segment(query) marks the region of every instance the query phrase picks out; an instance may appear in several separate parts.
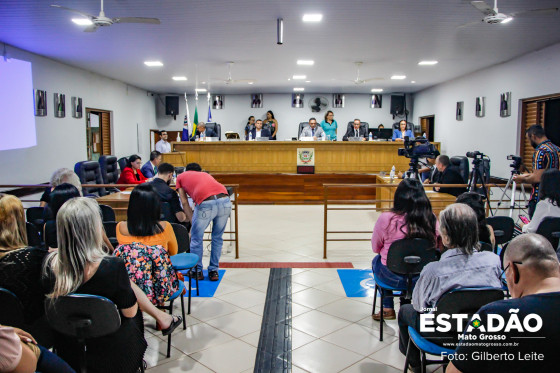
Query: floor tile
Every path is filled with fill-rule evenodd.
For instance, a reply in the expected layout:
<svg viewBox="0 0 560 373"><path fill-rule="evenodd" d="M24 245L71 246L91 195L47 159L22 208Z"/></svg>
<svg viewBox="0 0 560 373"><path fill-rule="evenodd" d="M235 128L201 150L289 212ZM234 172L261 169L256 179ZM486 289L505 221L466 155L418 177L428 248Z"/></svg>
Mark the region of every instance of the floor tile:
<svg viewBox="0 0 560 373"><path fill-rule="evenodd" d="M175 360L161 364L148 370L151 373L182 373L187 371L191 373L211 373L215 372L188 356L183 355Z"/></svg>
<svg viewBox="0 0 560 373"><path fill-rule="evenodd" d="M363 303L355 301L351 298L342 298L326 305L318 308L317 310L352 322L356 322L363 319L366 316L370 315L371 311L371 307Z"/></svg>
<svg viewBox="0 0 560 373"><path fill-rule="evenodd" d="M388 339L386 337L383 343L379 341L379 331L357 324L353 324L336 331L321 338L321 339L344 348L348 349L364 356L368 356L377 351L388 346L388 344L397 340L393 337Z"/></svg>
<svg viewBox="0 0 560 373"><path fill-rule="evenodd" d="M398 341L397 341L384 348L377 351L369 356L370 358L380 362L386 365L389 365L398 369L403 369L405 360L405 356L401 353L398 347Z"/></svg>
<svg viewBox="0 0 560 373"><path fill-rule="evenodd" d="M311 372L319 372L323 373L338 372L354 364L363 358L363 356L321 340L316 340L293 351L292 356L292 360L295 365Z"/></svg>
<svg viewBox="0 0 560 373"><path fill-rule="evenodd" d="M257 349L254 347L240 340L235 340L198 352L192 354L189 356L198 361L207 367L219 373L232 373L241 372L250 369L254 366ZM231 357L226 359L225 357Z"/></svg>
<svg viewBox="0 0 560 373"><path fill-rule="evenodd" d="M259 330L252 333L246 335L240 338L239 339L255 347L258 347L260 336L260 330Z"/></svg>
<svg viewBox="0 0 560 373"><path fill-rule="evenodd" d="M205 323L200 323L188 328L184 332L181 327L181 332L176 335L174 333L172 340L172 346L176 348L184 354L190 354L199 351L221 344L228 342L234 339L232 336L221 331L212 326Z"/></svg>
<svg viewBox="0 0 560 373"><path fill-rule="evenodd" d="M224 295L218 298L222 300L232 304L240 308L248 308L260 304L264 302L266 298L266 294L262 292L249 288L247 288L242 290Z"/></svg>
<svg viewBox="0 0 560 373"><path fill-rule="evenodd" d="M313 309L318 308L322 306L340 299L340 297L330 293L325 292L311 288L298 292L292 295L292 302L300 304Z"/></svg>
<svg viewBox="0 0 560 373"><path fill-rule="evenodd" d="M322 337L344 327L350 325L350 322L329 315L315 310L314 310L296 317L292 319L292 328L297 329L303 332L318 338Z"/></svg>
<svg viewBox="0 0 560 373"><path fill-rule="evenodd" d="M303 290L307 289L308 287L304 285L297 283L292 282L291 286L292 288L292 294L296 293Z"/></svg>
<svg viewBox="0 0 560 373"><path fill-rule="evenodd" d="M258 315L262 317L263 316L265 303L264 303L245 309L257 315Z"/></svg>
<svg viewBox="0 0 560 373"><path fill-rule="evenodd" d="M174 348L172 343L170 358L166 358L167 350L167 338L164 340L153 336L146 339L148 346L144 355L144 359L149 367L153 367L157 365L177 359L182 356L184 356L182 352L178 349Z"/></svg>
<svg viewBox="0 0 560 373"><path fill-rule="evenodd" d="M316 337L312 336L292 327L292 350L294 350L317 339Z"/></svg>
<svg viewBox="0 0 560 373"><path fill-rule="evenodd" d="M296 303L292 303L292 318L296 318L295 317L310 311L313 309Z"/></svg>
<svg viewBox="0 0 560 373"><path fill-rule="evenodd" d="M317 272L311 271L300 273L292 276L292 282L301 284L310 287L322 284L328 282L332 280L332 278L326 275L321 274Z"/></svg>
<svg viewBox="0 0 560 373"><path fill-rule="evenodd" d="M219 330L229 334L236 338L243 336L261 329L262 317L259 316L246 310L241 310L236 312L207 321L208 324L213 326Z"/></svg>
<svg viewBox="0 0 560 373"><path fill-rule="evenodd" d="M343 373L364 373L368 372L383 373L398 373L403 371L395 368L381 363L368 358L366 358L347 368L340 372Z"/></svg>
<svg viewBox="0 0 560 373"><path fill-rule="evenodd" d="M240 308L230 303L224 301L217 298L210 298L196 304L193 304L191 308L191 316L199 320L203 321L207 321L213 318L219 317L224 315L238 311Z"/></svg>

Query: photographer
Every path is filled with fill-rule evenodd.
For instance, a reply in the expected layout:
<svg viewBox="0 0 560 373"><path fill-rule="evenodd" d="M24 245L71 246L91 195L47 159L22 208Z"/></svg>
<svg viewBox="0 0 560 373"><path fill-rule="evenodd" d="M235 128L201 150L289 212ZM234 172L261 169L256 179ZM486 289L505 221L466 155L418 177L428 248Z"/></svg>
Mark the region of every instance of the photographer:
<svg viewBox="0 0 560 373"><path fill-rule="evenodd" d="M559 169L560 165L560 148L554 144L548 139L542 126L538 125L534 125L527 129L526 136L535 150L533 157L532 164L533 172L528 174L516 175L513 179L518 183L526 183L533 184L533 188L529 204L529 217L533 216L537 204L539 200L539 185L543 174L546 169Z"/></svg>
<svg viewBox="0 0 560 373"><path fill-rule="evenodd" d="M431 182L435 184L466 184L462 177L459 173L454 167L450 166L450 158L446 155L439 155L436 159L436 166L437 172L434 173L433 178ZM434 187L435 192L447 193L456 196L456 197L463 193L467 191L465 187L439 187Z"/></svg>

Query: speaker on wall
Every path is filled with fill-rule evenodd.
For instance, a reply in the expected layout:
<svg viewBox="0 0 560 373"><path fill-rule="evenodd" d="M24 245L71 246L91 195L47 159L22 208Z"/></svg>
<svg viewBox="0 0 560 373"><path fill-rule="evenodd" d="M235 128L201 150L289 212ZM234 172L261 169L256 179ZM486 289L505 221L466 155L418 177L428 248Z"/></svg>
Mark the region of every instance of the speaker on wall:
<svg viewBox="0 0 560 373"><path fill-rule="evenodd" d="M165 101L165 114L168 115L177 116L179 112L179 97L177 96L166 96Z"/></svg>
<svg viewBox="0 0 560 373"><path fill-rule="evenodd" d="M402 116L405 112L405 96L403 95L391 95L391 98L390 113L395 116Z"/></svg>

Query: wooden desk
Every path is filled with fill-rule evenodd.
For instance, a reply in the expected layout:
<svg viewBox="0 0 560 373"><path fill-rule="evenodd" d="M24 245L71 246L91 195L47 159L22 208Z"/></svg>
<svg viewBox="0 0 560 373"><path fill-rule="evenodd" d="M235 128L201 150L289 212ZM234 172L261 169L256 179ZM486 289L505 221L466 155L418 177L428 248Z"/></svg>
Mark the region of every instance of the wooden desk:
<svg viewBox="0 0 560 373"><path fill-rule="evenodd" d="M432 205L433 212L437 215L449 205L455 202L456 197L450 194L435 192L431 187L426 188L426 193ZM393 200L396 189L396 187L392 187L388 188L384 187L376 187L376 199L383 200ZM385 177L377 176L377 183L390 185L391 183L389 177ZM393 204L392 202L380 202L379 205L382 208L391 208ZM403 179L394 178L393 185L398 185Z"/></svg>
<svg viewBox="0 0 560 373"><path fill-rule="evenodd" d="M186 157L185 152L173 152L169 153L163 153L162 156L162 163L169 163L175 166L182 167L183 167L187 164L186 161Z"/></svg>
<svg viewBox="0 0 560 373"><path fill-rule="evenodd" d="M130 191L126 191L124 192L119 192L103 196L96 199L99 204L103 204L112 207L115 212L117 222L123 221L127 220L127 213L128 205L130 197Z"/></svg>
<svg viewBox="0 0 560 373"><path fill-rule="evenodd" d="M403 147L403 142L344 142L316 141L312 142L292 141L223 141L219 142L172 142L172 147L175 152L185 152L186 158L184 163L171 163L175 166L185 166L186 163L197 162L206 170L213 173L241 173L264 174L279 173L296 174L297 148L313 148L315 152L315 174L371 174L383 171L388 172L394 164L398 171L406 171L409 167L409 159L398 155L398 149ZM440 143L434 143L436 148L440 148Z"/></svg>

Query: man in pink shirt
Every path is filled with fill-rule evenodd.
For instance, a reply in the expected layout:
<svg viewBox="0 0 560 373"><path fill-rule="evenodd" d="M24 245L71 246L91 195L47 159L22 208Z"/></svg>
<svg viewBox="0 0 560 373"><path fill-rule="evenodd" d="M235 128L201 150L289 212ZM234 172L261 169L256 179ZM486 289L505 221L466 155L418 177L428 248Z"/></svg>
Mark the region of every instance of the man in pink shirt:
<svg viewBox="0 0 560 373"><path fill-rule="evenodd" d="M201 281L204 277L202 273L203 240L204 230L213 222L212 233L210 262L208 266L208 276L211 281L219 281L219 264L223 243L223 235L231 210L231 203L226 188L214 179L210 174L203 172L201 166L196 163L191 163L186 166L186 170L177 177L176 185L187 219L192 223L190 248L191 252L199 256L199 261L196 269L198 277ZM194 212L190 207L187 196L191 197L195 205Z"/></svg>

